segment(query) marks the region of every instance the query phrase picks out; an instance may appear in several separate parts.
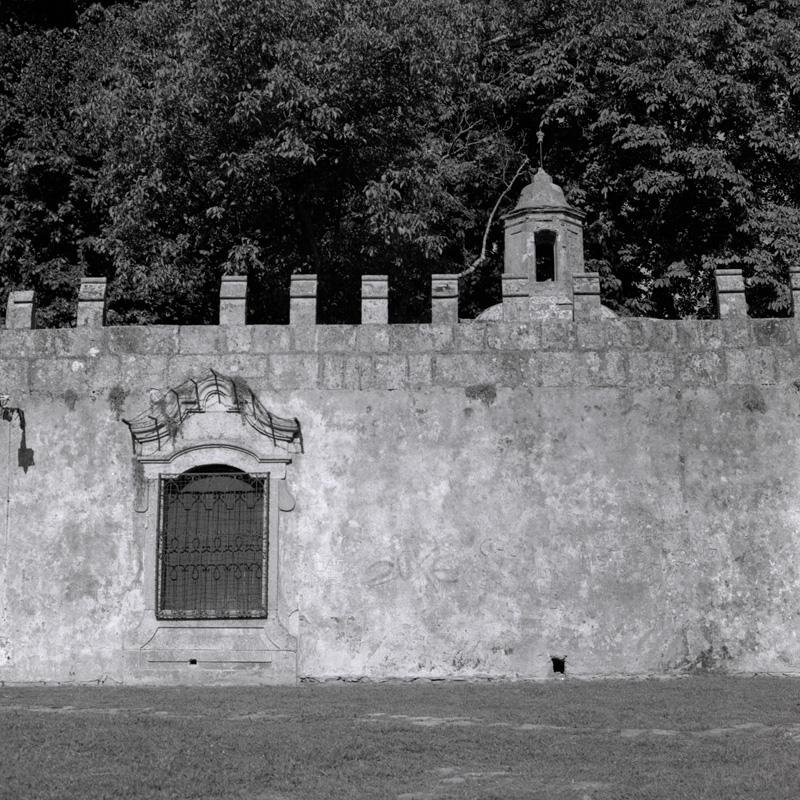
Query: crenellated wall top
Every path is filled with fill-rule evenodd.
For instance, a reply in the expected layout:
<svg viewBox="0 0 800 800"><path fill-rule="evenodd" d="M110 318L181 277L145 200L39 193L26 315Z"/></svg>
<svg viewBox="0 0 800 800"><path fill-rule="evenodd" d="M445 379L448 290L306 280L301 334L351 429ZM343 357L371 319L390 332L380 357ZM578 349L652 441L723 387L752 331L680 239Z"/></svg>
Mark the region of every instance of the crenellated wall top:
<svg viewBox="0 0 800 800"><path fill-rule="evenodd" d="M459 282L457 274L435 274L431 276L431 318L434 325L468 325L487 320L518 323L610 321L617 316L602 305L600 279L598 273L574 273L567 285L569 297L543 296L530 292L530 281L527 275L504 274L502 282L503 302L487 310L475 320L459 320ZM317 326L317 276L310 274L292 275L290 290L290 328ZM247 276L235 275L222 277L219 296L219 325L246 327L248 297ZM105 327L108 285L105 278L84 278L78 294L77 327ZM748 318L745 287L741 270L718 270L716 276L719 319ZM388 325L389 279L387 275L364 275L361 288L361 323L365 325ZM9 293L6 317L6 329L32 329L35 324L36 296L30 289ZM800 269L790 271L794 304L800 303Z"/></svg>

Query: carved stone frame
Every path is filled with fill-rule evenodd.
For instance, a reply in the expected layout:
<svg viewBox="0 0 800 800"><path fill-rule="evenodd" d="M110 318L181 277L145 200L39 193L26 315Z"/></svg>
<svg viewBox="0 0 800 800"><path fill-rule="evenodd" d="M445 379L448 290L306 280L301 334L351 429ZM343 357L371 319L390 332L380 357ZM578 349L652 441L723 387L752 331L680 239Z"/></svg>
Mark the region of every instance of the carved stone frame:
<svg viewBox="0 0 800 800"><path fill-rule="evenodd" d="M281 514L294 509L294 501L286 485L286 468L292 459L265 437L246 429L240 417L221 408L194 415L185 423L174 440L154 454L138 456L139 484L134 511L136 537L142 548L143 588L144 607L136 623L130 627L124 640L124 678L126 682L232 684L292 683L296 680L296 638L287 630L287 609L282 606L279 551ZM256 619L156 620L156 565L160 475L177 474L205 464L226 464L249 473L269 474L267 618Z"/></svg>

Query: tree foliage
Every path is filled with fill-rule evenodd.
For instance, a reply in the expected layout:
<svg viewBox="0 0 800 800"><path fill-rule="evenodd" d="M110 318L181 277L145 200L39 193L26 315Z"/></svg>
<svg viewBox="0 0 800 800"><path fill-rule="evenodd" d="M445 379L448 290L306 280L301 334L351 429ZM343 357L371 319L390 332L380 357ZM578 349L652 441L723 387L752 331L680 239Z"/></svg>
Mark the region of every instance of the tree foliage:
<svg viewBox="0 0 800 800"><path fill-rule="evenodd" d="M798 106L800 79L800 0L621 1L617 4L563 0L147 0L138 4L68 5L75 13L60 28L19 15L0 21L0 303L11 288L36 288L41 302L40 324L68 325L81 273L110 276L112 322L213 322L220 274L248 272L254 297L252 321L285 321L288 278L294 271L320 274L323 321L358 321L358 276L367 273L390 273L394 321L425 318L430 272L467 272L477 263L478 285L499 269L499 215L512 205L525 176L515 178L526 159L537 162L535 131L546 132L546 167L563 185L571 202L587 212L587 255L602 274L605 301L624 313L663 316L713 316L712 268L738 265L746 271L752 313L770 316L788 313L791 303L786 276L800 249ZM473 306L489 302L478 293Z"/></svg>
<svg viewBox="0 0 800 800"><path fill-rule="evenodd" d="M589 254L604 278L604 294L619 307L636 314L674 316L714 314L711 270L715 267L742 267L749 285L752 312L771 317L789 312L791 301L786 279L787 268L797 262L800 230L797 225L800 199L800 5L796 0L733 2L729 0L652 2L632 0L618 4L569 4L561 10L562 26L556 35L517 46L516 70L509 83L523 125L541 124L554 142L551 171L564 176L573 199L589 213Z"/></svg>
<svg viewBox="0 0 800 800"><path fill-rule="evenodd" d="M72 175L80 161L90 182L91 212L67 238L78 250L64 265L114 275L112 306L117 321L212 319L219 272L249 272L255 285L286 288L290 272L317 271L328 301L322 313L332 320L354 320L358 314L357 278L364 272L390 272L401 286L437 271L460 271L479 243L484 220L506 174L521 158L504 132L499 115L503 101L493 83L478 81L485 33L476 6L454 0L392 2L219 0L152 0L134 10L117 8L85 18L76 41L96 44L68 60L62 73L71 90L55 99L63 117L53 124L45 111L32 115L63 142L44 143L28 121L6 152L6 262L30 262L19 279L29 279L45 255L37 241L55 238L41 230L44 221L31 219L32 205L39 202L28 163L45 152ZM48 225L69 227L62 196L51 198ZM413 315L420 292L409 288L395 305ZM83 57L93 61L78 80L68 70ZM75 38L53 36L59 47L68 48ZM259 316L271 320L266 296ZM38 57L52 60L41 40ZM83 188L72 182L65 191L74 194Z"/></svg>

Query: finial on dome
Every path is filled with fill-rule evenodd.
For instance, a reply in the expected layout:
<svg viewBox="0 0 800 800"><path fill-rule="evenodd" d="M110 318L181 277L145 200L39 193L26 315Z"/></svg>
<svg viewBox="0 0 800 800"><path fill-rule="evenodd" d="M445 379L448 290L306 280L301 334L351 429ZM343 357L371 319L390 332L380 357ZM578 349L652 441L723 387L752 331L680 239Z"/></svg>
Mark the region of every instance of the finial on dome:
<svg viewBox="0 0 800 800"><path fill-rule="evenodd" d="M539 150L539 166L540 170L543 169L543 147L544 133L540 127L537 133L537 138Z"/></svg>

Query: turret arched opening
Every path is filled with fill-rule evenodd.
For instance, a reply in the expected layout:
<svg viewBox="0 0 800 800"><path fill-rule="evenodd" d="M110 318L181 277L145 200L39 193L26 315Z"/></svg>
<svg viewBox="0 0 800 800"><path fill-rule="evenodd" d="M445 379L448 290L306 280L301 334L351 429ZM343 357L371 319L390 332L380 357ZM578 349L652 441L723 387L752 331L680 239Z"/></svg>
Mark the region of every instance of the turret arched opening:
<svg viewBox="0 0 800 800"><path fill-rule="evenodd" d="M557 277L556 250L557 234L551 230L541 230L536 232L534 237L535 251L535 280L537 283L544 282L554 282Z"/></svg>

